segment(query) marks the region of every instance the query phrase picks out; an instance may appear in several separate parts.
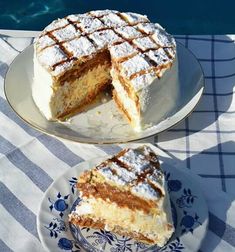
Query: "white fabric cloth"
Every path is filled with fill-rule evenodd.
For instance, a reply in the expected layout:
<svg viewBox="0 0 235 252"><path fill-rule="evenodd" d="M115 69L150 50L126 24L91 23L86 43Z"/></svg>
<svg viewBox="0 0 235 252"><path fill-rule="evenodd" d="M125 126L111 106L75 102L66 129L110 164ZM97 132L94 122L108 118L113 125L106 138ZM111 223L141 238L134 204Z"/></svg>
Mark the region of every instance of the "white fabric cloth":
<svg viewBox="0 0 235 252"><path fill-rule="evenodd" d="M214 251L218 252L227 251L235 251L235 193L234 189L235 177L235 97L234 93L235 73L235 35L207 36L178 36L177 40L182 43L192 51L201 63L205 76L205 91L200 103L192 114L175 127L155 137L154 142L159 149L161 159L183 169L190 169L205 194L209 209L209 230L200 250L205 252ZM12 111L4 96L4 78L7 70L14 57L27 46L32 43L33 38L12 37L4 35L0 37L0 203L0 217L1 221L0 234L0 251L44 251L39 240L36 228L36 217L39 205L45 191L52 182L66 170L83 161L92 158L116 153L123 146L113 145L92 145L80 144L54 138L41 133L29 127Z"/></svg>

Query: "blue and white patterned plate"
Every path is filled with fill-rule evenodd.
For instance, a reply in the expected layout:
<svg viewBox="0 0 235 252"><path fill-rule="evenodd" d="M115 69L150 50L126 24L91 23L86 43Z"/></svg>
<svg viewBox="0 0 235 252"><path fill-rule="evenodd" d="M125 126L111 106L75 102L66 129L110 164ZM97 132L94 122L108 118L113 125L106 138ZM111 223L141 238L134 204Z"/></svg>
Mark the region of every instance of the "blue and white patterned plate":
<svg viewBox="0 0 235 252"><path fill-rule="evenodd" d="M162 168L165 174L171 201L173 217L176 229L175 232L167 244L162 249L155 246L149 246L124 236L119 236L110 232L102 230L96 230L88 228L78 228L68 223L68 213L75 207L77 199L79 200L76 186L77 178L81 172L92 167L105 159L99 158L84 162L71 169L66 172L51 185L46 192L41 204L37 220L37 225L39 236L44 247L50 251L61 251L65 250L73 252L84 251L88 251L127 252L136 251L140 252L149 251L155 252L160 251L168 252L195 251L199 250L203 239L207 231L208 219L208 211L206 202L199 186L191 176L183 171L171 166L166 163L162 163Z"/></svg>

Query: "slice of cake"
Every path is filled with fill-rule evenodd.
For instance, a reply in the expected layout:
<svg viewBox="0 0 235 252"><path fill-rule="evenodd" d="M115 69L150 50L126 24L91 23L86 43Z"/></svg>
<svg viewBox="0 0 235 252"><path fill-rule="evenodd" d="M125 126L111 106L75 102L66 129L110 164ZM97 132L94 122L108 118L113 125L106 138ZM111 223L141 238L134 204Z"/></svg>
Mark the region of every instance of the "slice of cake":
<svg viewBox="0 0 235 252"><path fill-rule="evenodd" d="M158 24L151 23L146 16L134 13L129 13L107 10L101 11L92 11L84 14L72 15L54 21L41 32L34 45L34 79L32 87L32 93L35 103L48 120L63 120L83 110L85 106L91 103L103 89L112 83L114 88L113 97L116 104L135 130L140 130L151 123L152 113L158 111L160 117L164 114L161 110L162 103L170 108L174 106L178 76L178 69L176 53L176 44L174 38L170 35ZM162 95L157 96L158 92Z"/></svg>
<svg viewBox="0 0 235 252"><path fill-rule="evenodd" d="M89 227L97 229L105 229L121 235L125 235L148 244L157 244L162 247L169 239L174 231L172 219L170 203L163 172L160 168L158 157L147 145L136 149L125 149L116 155L100 164L94 168L81 174L78 180L77 187L79 191L81 200L74 211L68 216L70 222L81 227Z"/></svg>

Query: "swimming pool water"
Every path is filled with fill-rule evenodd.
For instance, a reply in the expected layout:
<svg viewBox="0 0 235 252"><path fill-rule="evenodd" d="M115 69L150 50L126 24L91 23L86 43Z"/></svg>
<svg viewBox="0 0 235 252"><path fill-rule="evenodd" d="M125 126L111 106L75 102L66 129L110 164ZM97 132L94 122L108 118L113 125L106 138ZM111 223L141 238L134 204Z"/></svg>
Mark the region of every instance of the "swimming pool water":
<svg viewBox="0 0 235 252"><path fill-rule="evenodd" d="M149 17L151 21L158 22L164 26L171 34L216 34L235 33L235 16L234 12L235 8L235 1L229 0L223 1L213 0L215 1L207 0L190 0L173 0L161 1L157 0L153 1L147 0L101 0L97 1L91 0L36 0L32 1L26 0L0 0L0 29L42 30L45 26L53 20L59 17L63 17L69 14L76 13L83 13L91 10L100 9L114 9L122 11L130 11L145 14Z"/></svg>

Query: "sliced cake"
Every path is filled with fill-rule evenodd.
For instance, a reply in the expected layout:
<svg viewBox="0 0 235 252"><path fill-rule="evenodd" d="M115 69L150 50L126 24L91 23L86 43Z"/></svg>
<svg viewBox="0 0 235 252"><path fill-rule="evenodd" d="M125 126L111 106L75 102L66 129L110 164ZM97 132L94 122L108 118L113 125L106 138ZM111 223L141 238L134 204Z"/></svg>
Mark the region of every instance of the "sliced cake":
<svg viewBox="0 0 235 252"><path fill-rule="evenodd" d="M84 14L72 15L54 21L43 30L35 42L34 49L34 79L32 87L32 93L35 103L48 120L63 120L83 110L86 105L91 103L100 92L112 83L114 88L113 95L114 100L121 111L126 117L135 130L140 130L150 123L149 119L151 111L156 113L156 100L162 99L156 95L162 87L164 88L163 97L166 106L173 104L178 76L178 67L176 55L176 44L174 38L170 35L158 24L151 23L146 16L134 13L129 13L107 10L101 11L92 11Z"/></svg>
<svg viewBox="0 0 235 252"><path fill-rule="evenodd" d="M80 193L81 200L74 211L68 216L70 222L81 227L89 227L97 229L104 229L121 235L125 235L148 244L157 244L162 247L169 239L174 231L172 219L170 203L163 172L160 167L158 157L147 145L136 149L125 149L116 155L100 164L94 168L81 174L78 180L77 187Z"/></svg>

